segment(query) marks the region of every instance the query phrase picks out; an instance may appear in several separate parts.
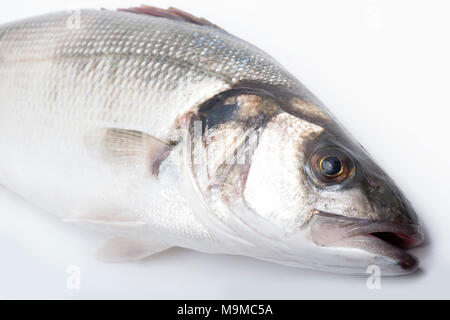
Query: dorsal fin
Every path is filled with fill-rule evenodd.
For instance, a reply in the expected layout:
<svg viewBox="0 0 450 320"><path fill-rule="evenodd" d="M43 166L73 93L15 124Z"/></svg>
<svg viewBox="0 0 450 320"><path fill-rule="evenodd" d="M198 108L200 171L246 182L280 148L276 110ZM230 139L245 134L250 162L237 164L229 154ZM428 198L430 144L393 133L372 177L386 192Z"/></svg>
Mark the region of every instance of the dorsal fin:
<svg viewBox="0 0 450 320"><path fill-rule="evenodd" d="M197 17L182 10L172 7L167 8L169 9L163 9L151 6L145 5L141 5L141 7L134 7L126 9L121 8L117 11L148 15L156 17L162 17L174 20L178 20L187 22L203 26L208 26L216 28L220 30L224 30L216 25L205 19Z"/></svg>

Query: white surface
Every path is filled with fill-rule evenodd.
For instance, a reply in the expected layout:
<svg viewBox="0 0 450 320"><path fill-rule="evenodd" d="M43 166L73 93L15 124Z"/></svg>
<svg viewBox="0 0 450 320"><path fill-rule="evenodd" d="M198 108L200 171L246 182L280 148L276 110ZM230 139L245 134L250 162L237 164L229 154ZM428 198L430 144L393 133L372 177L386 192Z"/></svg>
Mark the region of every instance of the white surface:
<svg viewBox="0 0 450 320"><path fill-rule="evenodd" d="M174 249L139 263L106 264L96 261L92 254L101 243L103 237L62 223L31 206L10 192L0 190L0 298L245 298L249 299L320 298L450 298L450 224L448 186L450 179L449 119L450 113L449 75L450 71L450 43L448 39L450 2L442 1L313 1L228 1L224 2L167 0L148 3L161 7L174 6L204 17L240 37L258 46L272 55L320 97L346 127L370 152L405 192L415 207L426 229L428 242L424 247L414 250L422 261L421 270L413 275L395 278L381 278L381 290L367 290L366 278L337 275L295 269L241 257L207 255L179 249ZM117 8L138 5L143 1L60 1L37 1L14 0L0 11L0 23L49 11L91 7ZM81 289L68 290L66 283L69 276L65 269L73 264L81 269Z"/></svg>

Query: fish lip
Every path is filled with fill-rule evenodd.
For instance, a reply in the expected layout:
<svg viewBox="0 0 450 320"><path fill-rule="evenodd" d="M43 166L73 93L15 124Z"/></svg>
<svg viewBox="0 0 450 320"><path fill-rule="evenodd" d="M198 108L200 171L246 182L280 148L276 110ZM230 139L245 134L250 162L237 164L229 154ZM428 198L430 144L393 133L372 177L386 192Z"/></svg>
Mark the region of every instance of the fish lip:
<svg viewBox="0 0 450 320"><path fill-rule="evenodd" d="M340 220L348 222L342 235L345 238L363 234L394 233L400 238L396 246L405 250L419 246L423 243L425 238L423 229L420 224L414 223L404 223L385 221L364 219L352 218L322 211L318 211L316 215Z"/></svg>
<svg viewBox="0 0 450 320"><path fill-rule="evenodd" d="M315 213L316 219L311 229L311 233L313 241L320 246L358 248L373 254L381 261L388 264L396 264L402 271L396 271L395 274L412 272L417 269L419 262L417 258L405 250L420 246L424 241L424 233L422 228L419 224L413 223L405 223L352 218L336 214L320 211ZM324 233L330 233L325 236Z"/></svg>
<svg viewBox="0 0 450 320"><path fill-rule="evenodd" d="M349 237L356 235L369 234L376 236L383 240L387 238L380 234L390 234L397 237L390 241L384 240L404 250L410 249L421 245L424 241L424 235L422 227L418 224L397 223L389 222L383 222L376 221L372 222L363 222L358 226L353 229L346 232L344 236Z"/></svg>

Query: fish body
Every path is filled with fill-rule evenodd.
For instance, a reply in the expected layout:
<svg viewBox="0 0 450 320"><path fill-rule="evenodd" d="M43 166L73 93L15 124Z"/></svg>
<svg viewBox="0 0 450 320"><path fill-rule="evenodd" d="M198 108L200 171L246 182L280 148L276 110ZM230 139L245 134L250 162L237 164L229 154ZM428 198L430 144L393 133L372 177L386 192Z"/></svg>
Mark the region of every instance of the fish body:
<svg viewBox="0 0 450 320"><path fill-rule="evenodd" d="M114 261L140 259L174 246L212 253L239 254L293 266L345 273L364 273L369 265L378 264L386 275L412 272L417 266L417 260L398 247L410 248L423 242L423 234L410 204L389 178L335 120L318 99L268 54L208 22L175 9L164 10L145 7L121 12L102 10L84 10L74 13L58 12L0 26L0 183L65 221L110 234L113 238L98 252L103 259Z"/></svg>

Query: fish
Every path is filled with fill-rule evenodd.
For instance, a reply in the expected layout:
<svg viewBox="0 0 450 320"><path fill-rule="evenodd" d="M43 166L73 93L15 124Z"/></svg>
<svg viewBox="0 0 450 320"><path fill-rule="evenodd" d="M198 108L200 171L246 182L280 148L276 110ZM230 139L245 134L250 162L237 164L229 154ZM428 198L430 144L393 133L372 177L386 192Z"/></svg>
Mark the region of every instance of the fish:
<svg viewBox="0 0 450 320"><path fill-rule="evenodd" d="M108 239L97 251L97 258L110 262L137 261L174 247L180 247L211 254L239 255L293 267L345 274L366 274L369 267L378 266L382 276L409 274L417 269L420 261L407 250L424 243L424 231L410 202L394 182L311 91L268 54L207 20L175 8L161 9L150 6L110 10L87 9L52 13L0 25L0 184L64 222L107 235Z"/></svg>

